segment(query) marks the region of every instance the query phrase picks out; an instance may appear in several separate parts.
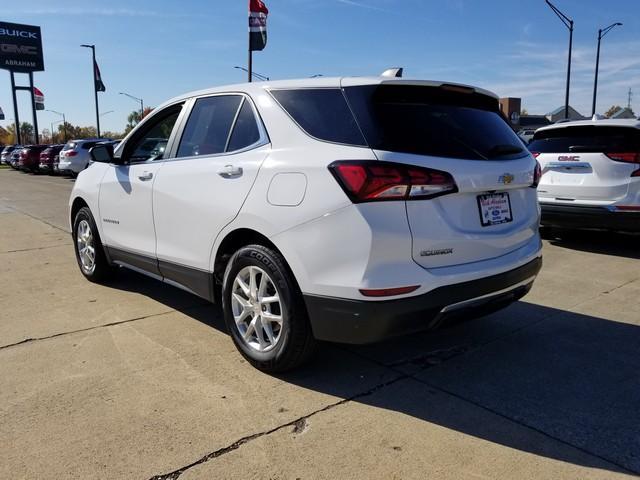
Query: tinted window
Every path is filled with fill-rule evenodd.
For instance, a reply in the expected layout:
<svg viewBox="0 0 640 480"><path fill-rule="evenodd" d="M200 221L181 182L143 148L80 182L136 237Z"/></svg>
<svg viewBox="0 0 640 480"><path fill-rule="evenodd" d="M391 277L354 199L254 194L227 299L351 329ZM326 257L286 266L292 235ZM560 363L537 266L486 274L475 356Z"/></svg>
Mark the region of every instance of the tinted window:
<svg viewBox="0 0 640 480"><path fill-rule="evenodd" d="M62 150L65 151L74 149L76 147L76 143L74 142L68 142L63 148Z"/></svg>
<svg viewBox="0 0 640 480"><path fill-rule="evenodd" d="M249 101L245 100L239 113L227 148L229 152L245 148L257 142L260 137L258 126L251 106Z"/></svg>
<svg viewBox="0 0 640 480"><path fill-rule="evenodd" d="M537 132L529 145L529 150L544 153L592 152L634 152L640 150L640 131L634 128L597 126L576 126L570 127L556 128Z"/></svg>
<svg viewBox="0 0 640 480"><path fill-rule="evenodd" d="M193 108L183 134L178 150L177 156L180 157L213 154L224 153L231 127L241 101L243 97L235 95L229 96L217 96L198 99Z"/></svg>
<svg viewBox="0 0 640 480"><path fill-rule="evenodd" d="M132 142L128 142L125 147L129 161L136 162L151 160L157 160L163 158L164 152L164 148L158 148L166 144L170 136L181 110L182 105L169 108L154 116L150 123L142 127L144 129L137 133Z"/></svg>
<svg viewBox="0 0 640 480"><path fill-rule="evenodd" d="M497 100L471 91L461 91L454 86L448 88L402 85L376 85L359 87L347 87L345 92L367 141L371 148L389 151L466 159L508 159L520 157L527 153L523 143L499 113Z"/></svg>
<svg viewBox="0 0 640 480"><path fill-rule="evenodd" d="M366 144L340 89L298 89L296 90L275 90L271 92L276 99L298 124L303 129L310 135L319 139L339 143L355 145L366 145Z"/></svg>

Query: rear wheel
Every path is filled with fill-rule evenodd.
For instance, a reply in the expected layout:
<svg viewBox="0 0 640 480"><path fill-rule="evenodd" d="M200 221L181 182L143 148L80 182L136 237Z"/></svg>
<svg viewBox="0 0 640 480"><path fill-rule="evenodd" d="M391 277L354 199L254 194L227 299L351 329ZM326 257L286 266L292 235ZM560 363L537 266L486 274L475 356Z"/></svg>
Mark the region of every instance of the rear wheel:
<svg viewBox="0 0 640 480"><path fill-rule="evenodd" d="M88 207L82 207L75 216L73 228L74 248L75 248L76 258L82 274L89 280L93 282L101 282L108 278L112 273L113 269L109 264L106 257L94 219Z"/></svg>
<svg viewBox="0 0 640 480"><path fill-rule="evenodd" d="M255 367L265 372L281 372L295 368L309 359L315 350L315 344L302 296L297 285L282 256L272 249L259 245L249 245L238 250L228 262L224 277L222 298L225 321L235 345L243 356Z"/></svg>

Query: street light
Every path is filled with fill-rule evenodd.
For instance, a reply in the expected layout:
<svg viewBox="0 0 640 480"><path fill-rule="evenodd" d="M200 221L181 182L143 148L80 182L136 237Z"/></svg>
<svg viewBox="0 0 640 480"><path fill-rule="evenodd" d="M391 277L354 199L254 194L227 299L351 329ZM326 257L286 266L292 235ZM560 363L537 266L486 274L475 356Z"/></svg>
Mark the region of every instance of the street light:
<svg viewBox="0 0 640 480"><path fill-rule="evenodd" d="M101 117L105 116L107 114L112 113L115 111L113 110L109 110L111 111L107 111L100 114Z"/></svg>
<svg viewBox="0 0 640 480"><path fill-rule="evenodd" d="M564 14L548 0L544 0L563 23L569 30L570 34L569 39L569 51L568 56L567 77L566 89L565 102L565 119L569 119L569 99L570 85L571 65L572 45L572 41L574 26L574 21L568 17Z"/></svg>
<svg viewBox="0 0 640 480"><path fill-rule="evenodd" d="M81 47L88 48L92 49L92 54L93 66L92 64L94 82L93 83L93 87L95 99L96 121L96 127L97 137L100 138L100 123L99 119L100 117L99 113L98 94L96 73L96 65L97 67L95 52L95 45L91 44L92 45L86 44L82 44Z"/></svg>
<svg viewBox="0 0 640 480"><path fill-rule="evenodd" d="M270 81L269 77L266 76L258 73L252 70L251 75L259 80L266 81ZM246 72L249 73L249 69L239 66L234 66L233 68L241 70Z"/></svg>
<svg viewBox="0 0 640 480"><path fill-rule="evenodd" d="M120 95L124 95L136 101L140 102L140 121L142 120L143 116L144 108L142 99L134 96L127 93L121 92L119 92Z"/></svg>
<svg viewBox="0 0 640 480"><path fill-rule="evenodd" d="M611 25L610 25L604 29L599 29L598 34L598 40L596 62L595 73L594 86L593 97L592 112L591 116L595 115L596 109L597 86L598 80L600 49L601 39L612 29L617 26L621 26L624 24L617 22Z"/></svg>
<svg viewBox="0 0 640 480"><path fill-rule="evenodd" d="M60 112L48 109L44 110L61 116L62 116L63 127L64 135L64 139L65 143L67 141L67 137L66 122L65 114ZM60 122L55 122L58 123Z"/></svg>
<svg viewBox="0 0 640 480"><path fill-rule="evenodd" d="M54 140L54 131L53 126L59 123L61 123L65 121L63 120L57 120L59 121L52 122L50 123L51 131L51 140L52 144ZM67 128L64 126L63 124L63 128ZM65 142L66 144L66 140L65 138Z"/></svg>

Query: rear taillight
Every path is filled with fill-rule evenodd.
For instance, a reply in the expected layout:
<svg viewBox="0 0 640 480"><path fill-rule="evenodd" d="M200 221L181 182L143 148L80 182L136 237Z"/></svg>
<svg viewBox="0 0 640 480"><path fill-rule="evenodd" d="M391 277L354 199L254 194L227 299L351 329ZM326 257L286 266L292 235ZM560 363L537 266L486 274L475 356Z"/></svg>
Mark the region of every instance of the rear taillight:
<svg viewBox="0 0 640 480"><path fill-rule="evenodd" d="M457 187L453 178L449 173L433 169L385 161L368 160L358 161L348 160L346 161L336 161L329 165L329 169L350 199L355 203L392 200L412 200L433 198L458 191Z"/></svg>
<svg viewBox="0 0 640 480"><path fill-rule="evenodd" d="M542 169L540 163L536 159L536 164L534 170L533 182L531 186L532 188L536 188L539 184L542 174Z"/></svg>
<svg viewBox="0 0 640 480"><path fill-rule="evenodd" d="M77 152L73 150L70 150L65 152L65 157L72 157L77 155Z"/></svg>
<svg viewBox="0 0 640 480"><path fill-rule="evenodd" d="M604 153L607 157L615 161L621 162L628 163L640 164L640 152L625 152L621 153ZM631 177L640 177L640 167L631 173Z"/></svg>
<svg viewBox="0 0 640 480"><path fill-rule="evenodd" d="M531 152L532 156L535 158L537 158L540 154L540 152Z"/></svg>

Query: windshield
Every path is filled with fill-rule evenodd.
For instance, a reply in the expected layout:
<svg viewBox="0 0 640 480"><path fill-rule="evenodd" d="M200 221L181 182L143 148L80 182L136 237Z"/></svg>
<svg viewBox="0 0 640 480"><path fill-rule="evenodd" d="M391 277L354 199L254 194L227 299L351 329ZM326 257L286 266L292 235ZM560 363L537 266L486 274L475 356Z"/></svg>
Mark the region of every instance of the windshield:
<svg viewBox="0 0 640 480"><path fill-rule="evenodd" d="M518 158L528 154L523 143L499 113L497 100L488 96L454 87L448 88L410 85L373 85L345 88L345 93L370 148L389 151L477 160L497 160Z"/></svg>

